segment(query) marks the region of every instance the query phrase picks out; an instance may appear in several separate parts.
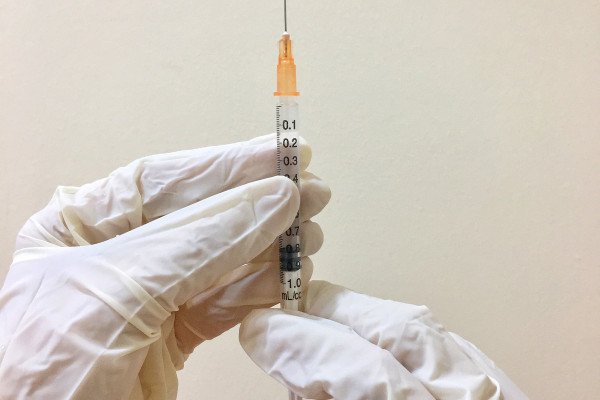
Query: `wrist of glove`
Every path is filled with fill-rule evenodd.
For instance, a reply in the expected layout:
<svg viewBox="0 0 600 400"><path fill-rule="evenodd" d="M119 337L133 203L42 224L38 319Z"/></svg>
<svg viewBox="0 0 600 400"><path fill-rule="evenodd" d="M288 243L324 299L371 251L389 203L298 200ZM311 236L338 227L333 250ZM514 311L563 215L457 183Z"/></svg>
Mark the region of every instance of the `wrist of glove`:
<svg viewBox="0 0 600 400"><path fill-rule="evenodd" d="M243 321L240 330L240 341L245 351L260 368L303 398L351 400L367 399L528 399L482 352L459 336L446 332L427 308L380 299L360 294L327 282L312 281L304 294L304 313L271 309L253 311Z"/></svg>

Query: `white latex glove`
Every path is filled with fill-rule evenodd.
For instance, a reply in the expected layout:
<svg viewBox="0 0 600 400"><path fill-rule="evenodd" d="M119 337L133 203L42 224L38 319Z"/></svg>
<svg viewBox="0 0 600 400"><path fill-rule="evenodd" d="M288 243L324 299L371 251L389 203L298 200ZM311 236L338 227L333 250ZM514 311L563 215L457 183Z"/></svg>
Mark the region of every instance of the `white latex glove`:
<svg viewBox="0 0 600 400"><path fill-rule="evenodd" d="M176 370L196 345L221 333L236 324L252 309L270 306L278 302L278 250L273 240L290 225L297 211L300 197L294 184L286 178L275 177L275 137L270 135L246 142L148 157L136 161L105 178L79 188L60 187L47 207L29 219L18 235L16 253L0 295L0 399L174 399L177 391ZM304 235L303 252L307 256L319 249L323 234L318 225L307 220L325 207L330 195L327 186L305 170L302 174L302 210ZM304 143L301 147L302 169L307 168L311 150ZM306 280L311 271L310 260L304 259Z"/></svg>
<svg viewBox="0 0 600 400"><path fill-rule="evenodd" d="M423 399L496 399L517 400L528 399L496 365L473 345L456 335L446 332L427 308L369 297L323 281L311 281L305 295L304 313L273 309L252 311L244 320L240 328L240 341L245 351L263 370L303 398L348 400Z"/></svg>

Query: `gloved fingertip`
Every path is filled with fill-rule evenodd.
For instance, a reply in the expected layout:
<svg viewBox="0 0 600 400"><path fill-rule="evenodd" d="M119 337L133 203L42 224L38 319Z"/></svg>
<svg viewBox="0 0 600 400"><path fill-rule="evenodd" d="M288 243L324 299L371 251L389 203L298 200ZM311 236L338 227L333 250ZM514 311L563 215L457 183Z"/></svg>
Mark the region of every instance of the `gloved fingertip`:
<svg viewBox="0 0 600 400"><path fill-rule="evenodd" d="M320 180L315 184L317 184L320 190L318 191L320 203L321 203L323 208L324 206L328 204L331 198L332 194L330 187L324 181Z"/></svg>
<svg viewBox="0 0 600 400"><path fill-rule="evenodd" d="M310 282L305 294L303 306L304 306L304 311L310 314L314 313L314 306L318 307L318 303L323 302L327 303L335 297L335 294L346 289L342 287L323 280L314 280Z"/></svg>
<svg viewBox="0 0 600 400"><path fill-rule="evenodd" d="M312 150L310 146L307 141L303 137L299 137L300 149L300 166L301 170L306 170L312 158Z"/></svg>
<svg viewBox="0 0 600 400"><path fill-rule="evenodd" d="M309 256L313 255L319 251L323 244L324 240L324 234L319 224L313 222L309 220L305 222L301 225L302 239L301 241L302 245L301 247L303 256Z"/></svg>
<svg viewBox="0 0 600 400"><path fill-rule="evenodd" d="M274 143L276 135L275 133L270 133L268 134L262 135L248 140L248 143L253 144L258 144L267 143L273 141Z"/></svg>
<svg viewBox="0 0 600 400"><path fill-rule="evenodd" d="M294 183L288 178L281 176L270 177L264 180L268 182L268 184L264 192L259 188L259 194L262 198L265 204L270 207L263 211L270 212L268 211L275 209L279 209L288 214L286 218L280 218L279 223L283 219L284 225L278 228L276 233L278 234L289 227L299 208L300 204L300 192Z"/></svg>
<svg viewBox="0 0 600 400"><path fill-rule="evenodd" d="M313 273L314 267L312 260L308 257L303 257L302 260L302 269L301 267L302 280L305 282L309 282L311 278Z"/></svg>

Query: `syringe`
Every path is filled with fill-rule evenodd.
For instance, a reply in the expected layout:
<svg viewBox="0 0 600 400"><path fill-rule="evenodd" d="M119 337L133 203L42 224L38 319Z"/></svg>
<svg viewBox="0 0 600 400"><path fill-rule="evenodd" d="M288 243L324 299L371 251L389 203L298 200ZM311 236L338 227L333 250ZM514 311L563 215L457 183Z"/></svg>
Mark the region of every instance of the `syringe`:
<svg viewBox="0 0 600 400"><path fill-rule="evenodd" d="M283 36L279 43L279 63L277 69L277 83L278 90L274 94L279 98L276 107L277 168L278 175L285 176L294 181L300 191L300 160L298 127L299 129L298 106L294 99L300 94L296 92L295 67L291 52L291 41L288 33L284 32ZM280 266L281 298L281 305L283 309L298 310L300 301L302 295L300 270L301 266L300 231L301 222L299 210L292 224L279 238Z"/></svg>
<svg viewBox="0 0 600 400"><path fill-rule="evenodd" d="M284 1L284 32L279 43L279 59L277 67L277 91L273 94L279 98L276 107L277 171L278 175L285 176L292 180L300 191L300 163L299 124L298 105L295 100L299 94L296 88L296 68L292 54L292 46L287 27L286 2ZM301 222L299 209L292 224L279 238L281 298L281 308L288 310L299 310L302 296L301 261L300 230ZM294 393L289 390L289 400L302 400Z"/></svg>

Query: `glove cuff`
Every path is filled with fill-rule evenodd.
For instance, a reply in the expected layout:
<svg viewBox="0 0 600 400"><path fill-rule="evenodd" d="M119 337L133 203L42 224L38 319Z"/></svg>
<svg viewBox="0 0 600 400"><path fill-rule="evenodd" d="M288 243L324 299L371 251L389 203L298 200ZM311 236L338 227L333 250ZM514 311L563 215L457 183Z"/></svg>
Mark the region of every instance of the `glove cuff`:
<svg viewBox="0 0 600 400"><path fill-rule="evenodd" d="M92 267L73 271L71 278L80 282L82 286L92 293L124 318L128 322L150 338L160 337L162 324L171 314L131 277L115 266L103 260L99 260L99 263L93 262Z"/></svg>

